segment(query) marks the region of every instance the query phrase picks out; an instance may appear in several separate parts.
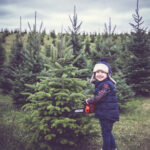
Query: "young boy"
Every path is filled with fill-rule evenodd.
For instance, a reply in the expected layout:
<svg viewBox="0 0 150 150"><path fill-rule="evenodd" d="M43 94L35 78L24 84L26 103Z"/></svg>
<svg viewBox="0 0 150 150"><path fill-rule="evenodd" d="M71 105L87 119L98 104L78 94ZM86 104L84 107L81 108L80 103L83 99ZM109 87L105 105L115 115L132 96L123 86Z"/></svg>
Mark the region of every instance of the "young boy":
<svg viewBox="0 0 150 150"><path fill-rule="evenodd" d="M114 122L119 121L119 115L118 104L117 99L115 86L116 82L112 79L111 74L111 69L108 63L104 61L100 61L102 62L99 62L94 66L92 78L91 78L90 82L94 84L95 86L95 88L94 97L86 99L86 103L88 104L93 103L91 104L95 104L95 117L99 119L101 127L103 140L103 148L100 150L117 150L115 140L112 133L113 126Z"/></svg>

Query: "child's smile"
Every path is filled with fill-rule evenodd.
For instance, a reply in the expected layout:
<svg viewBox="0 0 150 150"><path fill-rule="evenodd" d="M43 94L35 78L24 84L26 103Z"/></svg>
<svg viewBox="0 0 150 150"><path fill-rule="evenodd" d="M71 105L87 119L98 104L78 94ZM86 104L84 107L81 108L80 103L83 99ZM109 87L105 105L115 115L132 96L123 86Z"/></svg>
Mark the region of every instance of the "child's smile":
<svg viewBox="0 0 150 150"><path fill-rule="evenodd" d="M102 81L106 79L107 77L107 73L103 72L105 71L98 70L95 75L95 77L98 81Z"/></svg>

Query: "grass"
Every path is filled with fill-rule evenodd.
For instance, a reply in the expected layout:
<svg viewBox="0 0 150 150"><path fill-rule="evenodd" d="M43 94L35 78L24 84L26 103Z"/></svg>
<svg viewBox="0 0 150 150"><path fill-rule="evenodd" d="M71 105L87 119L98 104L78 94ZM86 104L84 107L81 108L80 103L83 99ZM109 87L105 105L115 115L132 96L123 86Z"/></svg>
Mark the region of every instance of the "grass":
<svg viewBox="0 0 150 150"><path fill-rule="evenodd" d="M149 150L150 144L150 116L149 118L150 110L150 98L146 98L142 97L140 98L135 98L126 104L126 113L120 115L120 121L115 123L114 126L113 133L115 137L118 148L118 150ZM23 126L22 120L25 115L22 110L18 110L13 106L11 97L7 95L4 95L0 94L0 112L1 110L0 117L0 149L5 150L25 150L24 148L26 144L25 137L26 137L24 125ZM98 120L93 118L92 120L95 131L99 134L97 136L93 136L90 140L82 143L79 150L98 150L101 148L102 144L102 140L100 126Z"/></svg>
<svg viewBox="0 0 150 150"><path fill-rule="evenodd" d="M0 129L0 150L24 150L24 148L23 148L25 143L24 140L24 130L23 125L21 121L24 115L24 113L18 110L13 106L12 99L10 96L6 95L4 95L0 94Z"/></svg>

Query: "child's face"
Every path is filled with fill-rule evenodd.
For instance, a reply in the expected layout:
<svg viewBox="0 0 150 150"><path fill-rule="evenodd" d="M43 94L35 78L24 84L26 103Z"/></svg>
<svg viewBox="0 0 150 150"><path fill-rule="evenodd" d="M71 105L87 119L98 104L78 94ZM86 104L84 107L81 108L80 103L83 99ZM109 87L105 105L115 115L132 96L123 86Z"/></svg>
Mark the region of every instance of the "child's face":
<svg viewBox="0 0 150 150"><path fill-rule="evenodd" d="M100 70L98 70L95 75L95 77L98 81L102 81L106 79L108 77L107 73L104 72Z"/></svg>

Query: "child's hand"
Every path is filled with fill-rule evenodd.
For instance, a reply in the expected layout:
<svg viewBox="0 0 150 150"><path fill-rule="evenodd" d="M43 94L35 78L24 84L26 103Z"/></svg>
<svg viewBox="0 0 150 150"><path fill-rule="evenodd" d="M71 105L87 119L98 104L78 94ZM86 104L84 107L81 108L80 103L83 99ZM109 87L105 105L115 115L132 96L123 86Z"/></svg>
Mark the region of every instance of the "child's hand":
<svg viewBox="0 0 150 150"><path fill-rule="evenodd" d="M85 100L86 104L89 104L88 99Z"/></svg>

